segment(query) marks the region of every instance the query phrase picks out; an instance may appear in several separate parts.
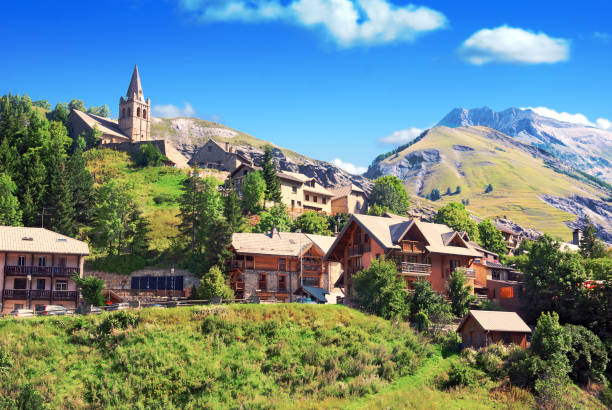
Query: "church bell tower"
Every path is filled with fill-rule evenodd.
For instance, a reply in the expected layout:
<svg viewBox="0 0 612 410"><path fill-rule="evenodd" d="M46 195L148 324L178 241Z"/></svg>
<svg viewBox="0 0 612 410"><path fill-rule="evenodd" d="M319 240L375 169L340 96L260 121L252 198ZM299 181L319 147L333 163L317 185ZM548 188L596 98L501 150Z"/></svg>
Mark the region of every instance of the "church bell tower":
<svg viewBox="0 0 612 410"><path fill-rule="evenodd" d="M125 99L121 96L119 104L119 117L118 124L121 131L129 137L131 142L150 141L150 107L151 103L149 98L145 102L137 66L135 65L134 69Z"/></svg>

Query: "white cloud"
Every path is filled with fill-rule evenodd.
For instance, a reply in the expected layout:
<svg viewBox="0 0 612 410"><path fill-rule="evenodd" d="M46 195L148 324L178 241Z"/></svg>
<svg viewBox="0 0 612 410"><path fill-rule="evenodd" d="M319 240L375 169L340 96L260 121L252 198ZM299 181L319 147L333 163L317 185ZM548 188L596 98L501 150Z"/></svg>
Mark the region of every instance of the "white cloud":
<svg viewBox="0 0 612 410"><path fill-rule="evenodd" d="M413 41L418 35L444 27L447 21L445 16L439 12L426 7L410 5L401 7L393 5L387 0L294 0L288 3L277 0L233 0L229 1L213 0L179 0L185 11L196 14L201 22L227 21L257 22L281 20L289 23L316 29L322 29L340 46L345 47L388 43L395 41Z"/></svg>
<svg viewBox="0 0 612 410"><path fill-rule="evenodd" d="M359 175L364 173L367 171L367 167L357 166L351 163L347 162L344 161L339 158L335 158L330 162L340 168L344 169L346 171L351 174L355 175Z"/></svg>
<svg viewBox="0 0 612 410"><path fill-rule="evenodd" d="M551 108L539 106L541 107L531 107L521 108L524 110L529 109L542 116L555 119L560 121L577 124L590 126L612 131L612 121L604 118L598 118L595 122L591 122L585 114L577 113L559 112Z"/></svg>
<svg viewBox="0 0 612 410"><path fill-rule="evenodd" d="M459 54L469 63L479 65L495 62L530 64L555 63L568 60L570 48L569 40L558 38L552 38L542 32L537 33L519 28L515 28L505 25L491 29L481 29L465 40L458 50Z"/></svg>
<svg viewBox="0 0 612 410"><path fill-rule="evenodd" d="M420 135L423 131L423 129L412 127L406 129L398 130L387 136L382 138L379 140L381 143L393 145L401 145L409 142L413 140Z"/></svg>
<svg viewBox="0 0 612 410"><path fill-rule="evenodd" d="M186 102L183 108L171 104L167 105L157 105L153 106L152 111L153 116L164 118L168 118L183 117L193 116L196 112L190 103Z"/></svg>
<svg viewBox="0 0 612 410"><path fill-rule="evenodd" d="M595 31L597 32L593 32L593 38L601 41L605 43L606 43L612 39L612 35L610 33L606 32L599 32Z"/></svg>

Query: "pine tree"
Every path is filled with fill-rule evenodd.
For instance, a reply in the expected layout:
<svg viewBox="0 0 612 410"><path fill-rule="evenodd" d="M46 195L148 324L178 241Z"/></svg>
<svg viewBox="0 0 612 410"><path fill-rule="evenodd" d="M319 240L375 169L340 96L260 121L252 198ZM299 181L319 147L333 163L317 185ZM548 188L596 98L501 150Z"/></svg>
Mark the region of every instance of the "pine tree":
<svg viewBox="0 0 612 410"><path fill-rule="evenodd" d="M236 192L231 178L228 178L227 189L226 187L227 192L224 198L224 216L231 227L233 232L241 232L245 224L245 219L242 211L241 202Z"/></svg>
<svg viewBox="0 0 612 410"><path fill-rule="evenodd" d="M90 172L87 170L85 161L83 157L83 148L85 144L83 138L79 137L76 142L76 149L68 161L67 166L67 173L69 180L70 189L72 193L76 221L86 225L89 221L89 213L91 206L91 201L93 196L94 180Z"/></svg>
<svg viewBox="0 0 612 410"><path fill-rule="evenodd" d="M58 161L57 165L51 165L48 177L48 192L46 198L46 204L51 210L51 216L48 228L58 232L72 237L76 232L75 219L75 214L72 194L69 183L69 177L65 169L65 165Z"/></svg>
<svg viewBox="0 0 612 410"><path fill-rule="evenodd" d="M42 207L47 188L46 184L47 174L45 166L42 161L40 149L30 149L25 154L21 156L19 163L21 170L16 181L18 188L17 192L23 213L23 221L25 226L40 226Z"/></svg>
<svg viewBox="0 0 612 410"><path fill-rule="evenodd" d="M9 175L0 172L0 225L15 226L20 226L22 223L22 213L19 207L19 202L17 198L14 194L17 188L16 184L12 180Z"/></svg>
<svg viewBox="0 0 612 410"><path fill-rule="evenodd" d="M264 155L262 167L263 176L266 183L265 198L266 201L272 201L276 203L280 203L282 199L282 196L280 188L280 183L277 174L276 166L273 162L273 151L271 146L266 146L264 150Z"/></svg>
<svg viewBox="0 0 612 410"><path fill-rule="evenodd" d="M189 177L182 183L182 194L179 200L180 216L179 233L187 240L190 245L191 253L201 252L202 245L198 238L197 233L202 217L200 204L202 201L202 181L199 175L199 169L195 168L191 170Z"/></svg>
<svg viewBox="0 0 612 410"><path fill-rule="evenodd" d="M585 226L583 230L582 237L579 244L580 250L581 255L585 258L602 258L606 256L606 248L602 241L598 239L597 235L597 231L595 227L589 219L585 217Z"/></svg>

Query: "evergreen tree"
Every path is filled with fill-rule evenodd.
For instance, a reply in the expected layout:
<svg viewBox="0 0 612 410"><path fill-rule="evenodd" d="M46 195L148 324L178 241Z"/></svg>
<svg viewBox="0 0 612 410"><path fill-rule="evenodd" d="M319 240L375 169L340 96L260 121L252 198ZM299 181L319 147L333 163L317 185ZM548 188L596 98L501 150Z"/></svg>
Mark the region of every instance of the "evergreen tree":
<svg viewBox="0 0 612 410"><path fill-rule="evenodd" d="M254 171L247 174L242 181L240 189L242 193L245 208L247 212L255 213L259 211L265 196L266 183L260 171Z"/></svg>
<svg viewBox="0 0 612 410"><path fill-rule="evenodd" d="M508 251L506 243L500 230L496 228L490 219L486 219L478 224L478 231L479 243L486 249L492 252L497 253L500 257L506 255Z"/></svg>
<svg viewBox="0 0 612 410"><path fill-rule="evenodd" d="M19 202L17 198L14 194L17 188L16 184L12 180L9 175L0 172L0 225L15 226L20 226L22 223L22 213L19 207Z"/></svg>
<svg viewBox="0 0 612 410"><path fill-rule="evenodd" d="M451 194L451 188L449 187L447 187L447 189L445 193L445 195L450 196Z"/></svg>
<svg viewBox="0 0 612 410"><path fill-rule="evenodd" d="M225 218L231 227L232 232L242 232L246 223L245 219L243 216L241 204L235 189L231 178L228 178L226 193L224 200L224 214Z"/></svg>
<svg viewBox="0 0 612 410"><path fill-rule="evenodd" d="M455 195L457 195L461 193L461 186L458 185L456 188L455 193Z"/></svg>
<svg viewBox="0 0 612 410"><path fill-rule="evenodd" d="M91 206L91 201L93 196L94 180L90 172L87 170L85 161L83 157L83 149L85 145L84 138L78 137L75 150L68 161L66 168L73 199L73 203L75 211L75 220L86 225L89 221L89 213Z"/></svg>
<svg viewBox="0 0 612 410"><path fill-rule="evenodd" d="M133 227L133 231L129 231L127 235L131 238L130 245L130 254L139 255L143 257L146 257L149 250L149 244L148 235L151 230L149 221L142 216L142 212L136 208L129 217L130 219L127 227Z"/></svg>
<svg viewBox="0 0 612 410"><path fill-rule="evenodd" d="M42 209L47 187L46 183L47 175L46 169L41 158L41 152L38 147L37 149L29 149L21 158L19 162L22 172L18 175L19 179L16 181L18 186L18 193L23 213L23 221L25 226L40 226Z"/></svg>
<svg viewBox="0 0 612 410"><path fill-rule="evenodd" d="M232 233L231 225L223 218L219 218L210 225L206 234L205 251L201 258L201 264L198 272L205 272L215 265L221 267L225 268L232 256L232 254L229 250L229 246L231 245Z"/></svg>
<svg viewBox="0 0 612 410"><path fill-rule="evenodd" d="M484 191L485 193L489 193L493 191L493 187L492 184L488 184Z"/></svg>
<svg viewBox="0 0 612 410"><path fill-rule="evenodd" d="M579 244L580 248L580 254L585 258L589 258L593 259L607 257L606 248L602 241L598 239L597 235L597 231L595 227L587 217L585 220L585 226L583 230L582 237Z"/></svg>
<svg viewBox="0 0 612 410"><path fill-rule="evenodd" d="M199 169L195 168L191 170L189 177L182 182L182 193L178 201L180 212L179 216L181 221L179 225L179 233L186 239L190 246L191 253L201 252L202 244L197 234L202 218L202 211L200 204L202 201L202 180L199 176Z"/></svg>
<svg viewBox="0 0 612 410"><path fill-rule="evenodd" d="M234 299L234 292L228 285L224 276L221 270L218 266L212 266L208 272L203 275L198 288L197 289L197 298L204 300L211 300L216 297L219 297L223 299Z"/></svg>
<svg viewBox="0 0 612 410"><path fill-rule="evenodd" d="M436 188L433 188L429 196L429 199L433 201L436 201L440 199L441 197L440 191Z"/></svg>
<svg viewBox="0 0 612 410"><path fill-rule="evenodd" d="M63 123L66 124L67 122L70 111L68 104L64 103L57 103L54 109L50 114L50 118L54 121L58 121Z"/></svg>
<svg viewBox="0 0 612 410"><path fill-rule="evenodd" d="M271 146L266 146L264 150L264 155L262 169L263 176L266 184L265 197L265 201L272 201L276 203L281 203L282 197L280 187L280 182L278 178L276 166L273 162L273 151Z"/></svg>

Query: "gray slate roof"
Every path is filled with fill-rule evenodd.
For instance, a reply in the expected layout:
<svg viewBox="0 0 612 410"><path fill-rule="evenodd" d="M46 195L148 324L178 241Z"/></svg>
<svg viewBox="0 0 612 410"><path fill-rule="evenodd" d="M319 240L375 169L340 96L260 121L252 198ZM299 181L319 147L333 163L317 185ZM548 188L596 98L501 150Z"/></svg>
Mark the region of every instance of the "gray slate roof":
<svg viewBox="0 0 612 410"><path fill-rule="evenodd" d="M267 233L234 233L232 236L232 246L238 254L244 254L274 255L279 256L291 256L296 257L300 255L313 245L319 247L323 254L327 253L335 238L318 235L290 232L279 232L275 230Z"/></svg>

